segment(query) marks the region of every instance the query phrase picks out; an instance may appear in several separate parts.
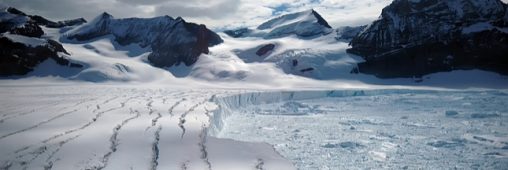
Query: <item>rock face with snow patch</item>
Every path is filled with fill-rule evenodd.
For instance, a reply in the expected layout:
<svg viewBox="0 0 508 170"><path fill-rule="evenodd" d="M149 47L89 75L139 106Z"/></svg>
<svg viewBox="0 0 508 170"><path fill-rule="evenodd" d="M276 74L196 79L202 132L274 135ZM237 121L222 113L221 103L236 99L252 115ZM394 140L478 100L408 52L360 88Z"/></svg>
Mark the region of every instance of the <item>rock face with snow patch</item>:
<svg viewBox="0 0 508 170"><path fill-rule="evenodd" d="M34 16L27 15L24 13L14 8L2 8L0 12L0 76L24 75L31 71L40 63L50 58L54 60L61 65L75 67L83 67L80 64L72 63L59 53L68 54L61 44L55 41L41 37L44 33L41 27L40 28L41 23L33 18ZM41 17L35 17L47 21L46 25L49 23L58 23L62 24L65 22L55 22L47 20Z"/></svg>
<svg viewBox="0 0 508 170"><path fill-rule="evenodd" d="M229 30L224 32L233 37L260 36L266 39L278 38L291 35L296 35L302 37L309 37L327 34L333 32L332 28L323 17L314 10L309 10L300 12L283 15L265 22L260 25L255 29L250 29L244 28L236 30Z"/></svg>
<svg viewBox="0 0 508 170"><path fill-rule="evenodd" d="M273 38L285 36L290 34L294 34L299 36L306 37L324 34L327 34L331 32L331 27L315 10L309 10L305 11L281 16L268 21L262 24L257 27L258 30L269 30L269 32L264 36L268 38Z"/></svg>
<svg viewBox="0 0 508 170"><path fill-rule="evenodd" d="M419 77L426 74L459 69L480 69L494 71L503 74L508 74L508 30L507 6L499 0L394 0L392 4L384 8L379 19L375 21L351 41L352 48L347 51L362 56L367 62L359 64L359 71L363 73L372 74L382 78L405 77Z"/></svg>
<svg viewBox="0 0 508 170"><path fill-rule="evenodd" d="M182 63L186 65L191 65L196 62L200 54L209 52L208 47L222 43L223 41L217 34L207 29L205 25L199 25L192 23L188 23L179 17L175 19L168 16L157 17L144 19L140 18L135 18L115 19L107 13L103 13L90 22L67 32L67 39L82 41L90 40L105 35L112 35L115 41L122 45L126 45L136 43L143 47L151 46L152 52L147 58L154 66L161 67L168 67Z"/></svg>
<svg viewBox="0 0 508 170"><path fill-rule="evenodd" d="M0 76L23 75L31 71L40 63L49 58L54 60L61 65L73 67L82 67L80 64L72 63L67 59L59 55L58 53L63 53L69 55L62 45L54 40L38 38L29 37L13 34L5 33L0 35Z"/></svg>
<svg viewBox="0 0 508 170"><path fill-rule="evenodd" d="M72 26L79 25L87 22L86 21L86 20L82 18L73 19L69 20L59 21L55 22L47 19L41 16L37 15L28 15L25 13L15 8L9 7L6 11L12 14L23 16L30 18L32 21L38 25L47 26L45 27L54 28L59 28L67 26Z"/></svg>

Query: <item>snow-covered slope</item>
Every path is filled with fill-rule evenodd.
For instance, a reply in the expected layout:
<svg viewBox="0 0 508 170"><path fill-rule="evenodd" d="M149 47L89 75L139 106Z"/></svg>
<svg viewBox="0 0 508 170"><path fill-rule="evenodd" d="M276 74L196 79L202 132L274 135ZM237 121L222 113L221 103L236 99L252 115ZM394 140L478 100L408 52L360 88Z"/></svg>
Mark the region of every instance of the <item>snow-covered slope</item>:
<svg viewBox="0 0 508 170"><path fill-rule="evenodd" d="M288 14L276 17L263 23L254 29L250 29L244 28L242 29L225 31L225 33L233 37L240 37L255 36L262 37L268 39L278 38L291 35L296 35L302 37L309 37L328 34L332 32L332 28L323 17L316 12L316 11L312 9L310 10Z"/></svg>

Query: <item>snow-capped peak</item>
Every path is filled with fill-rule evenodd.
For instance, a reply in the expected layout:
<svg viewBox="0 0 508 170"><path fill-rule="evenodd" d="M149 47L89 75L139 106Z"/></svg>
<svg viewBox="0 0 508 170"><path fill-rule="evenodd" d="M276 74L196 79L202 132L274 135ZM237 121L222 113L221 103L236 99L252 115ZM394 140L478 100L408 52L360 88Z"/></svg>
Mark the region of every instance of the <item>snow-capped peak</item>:
<svg viewBox="0 0 508 170"><path fill-rule="evenodd" d="M328 24L326 20L314 10L310 9L305 11L287 14L271 19L263 23L257 27L252 29L244 28L236 30L229 30L224 32L233 37L242 37L247 36L258 37L262 37L266 39L278 38L287 36L292 35L296 35L302 37L311 37L315 36L328 34L332 32L332 27Z"/></svg>
<svg viewBox="0 0 508 170"><path fill-rule="evenodd" d="M295 34L299 36L306 37L313 36L321 34L327 34L331 32L331 27L315 10L311 9L305 11L283 15L276 18L270 20L262 24L257 27L258 30L265 30L269 32L263 37L268 38L272 38L285 36L291 34Z"/></svg>
<svg viewBox="0 0 508 170"><path fill-rule="evenodd" d="M325 27L330 28L332 27L328 25L328 24L315 10L311 9L305 11L294 13L283 15L270 20L265 22L256 28L260 30L271 29L279 27L290 24L301 22L316 22Z"/></svg>

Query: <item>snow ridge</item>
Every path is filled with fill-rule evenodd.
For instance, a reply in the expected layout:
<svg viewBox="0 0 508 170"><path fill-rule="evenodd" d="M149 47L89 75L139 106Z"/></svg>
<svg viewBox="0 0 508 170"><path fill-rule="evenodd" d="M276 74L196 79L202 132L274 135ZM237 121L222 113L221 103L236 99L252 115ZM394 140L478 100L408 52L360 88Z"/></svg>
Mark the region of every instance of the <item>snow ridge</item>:
<svg viewBox="0 0 508 170"><path fill-rule="evenodd" d="M277 17L267 21L258 26L256 29L252 30L244 28L242 29L225 31L225 33L233 37L260 36L266 39L271 39L283 37L291 35L296 35L302 37L311 37L320 35L324 35L328 34L332 32L332 28L323 17L314 10L310 9L305 11L288 14Z"/></svg>

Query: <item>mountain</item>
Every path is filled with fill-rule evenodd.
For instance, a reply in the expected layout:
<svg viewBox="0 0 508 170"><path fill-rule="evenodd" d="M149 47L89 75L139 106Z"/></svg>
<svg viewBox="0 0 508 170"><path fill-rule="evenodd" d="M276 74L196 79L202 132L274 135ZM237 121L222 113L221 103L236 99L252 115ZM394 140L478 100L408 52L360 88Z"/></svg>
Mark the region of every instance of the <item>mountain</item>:
<svg viewBox="0 0 508 170"><path fill-rule="evenodd" d="M15 8L9 7L6 11L12 14L23 16L25 16L29 18L33 21L38 25L47 26L45 27L54 28L59 28L67 26L71 26L78 25L88 22L85 19L81 18L74 19L70 20L59 21L55 22L47 19L41 16L37 15L29 15Z"/></svg>
<svg viewBox="0 0 508 170"><path fill-rule="evenodd" d="M34 16L28 15L14 8L6 7L0 9L0 76L24 75L31 71L40 63L50 58L60 65L74 67L82 67L82 65L76 63L72 63L67 59L66 55L70 55L67 52L59 42L43 37L44 32L40 25L51 25L55 27L62 27L75 24L78 24L86 21L78 19L78 20L55 22L51 21L39 16Z"/></svg>
<svg viewBox="0 0 508 170"><path fill-rule="evenodd" d="M258 36L268 39L278 38L291 35L296 35L302 37L310 37L320 35L328 34L332 32L332 28L322 16L312 9L310 10L288 14L277 17L267 21L263 23L254 29L250 29L244 28L236 30L229 30L224 32L233 37Z"/></svg>
<svg viewBox="0 0 508 170"><path fill-rule="evenodd" d="M479 69L497 72L503 74L508 74L508 23L508 14L507 5L499 0L394 0L391 4L383 9L380 18L375 21L351 41L351 48L347 51L361 56L367 61L358 65L360 73L372 74L382 78L405 77L418 77L432 73L462 69Z"/></svg>
<svg viewBox="0 0 508 170"><path fill-rule="evenodd" d="M194 64L198 59L199 55L208 53L208 47L222 43L224 41L215 33L205 27L207 26L187 22L179 17L175 19L168 16L164 16L152 18L134 18L116 19L108 13L103 13L91 21L67 32L64 37L70 40L85 41L91 40L98 37L108 35L112 35L115 41L121 45L138 44L142 47L151 47L152 53L147 57L151 64L157 67L168 67L182 63L188 66Z"/></svg>

